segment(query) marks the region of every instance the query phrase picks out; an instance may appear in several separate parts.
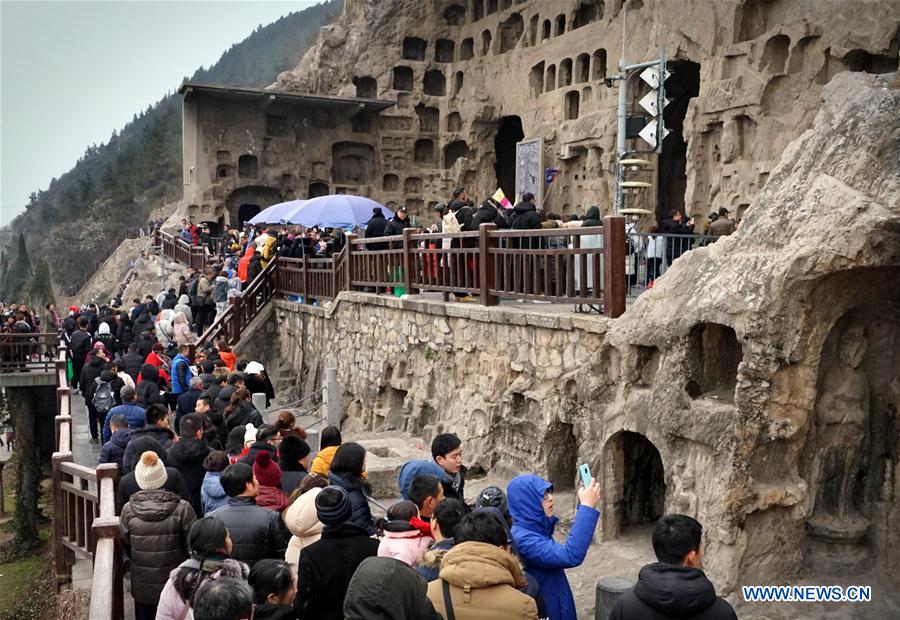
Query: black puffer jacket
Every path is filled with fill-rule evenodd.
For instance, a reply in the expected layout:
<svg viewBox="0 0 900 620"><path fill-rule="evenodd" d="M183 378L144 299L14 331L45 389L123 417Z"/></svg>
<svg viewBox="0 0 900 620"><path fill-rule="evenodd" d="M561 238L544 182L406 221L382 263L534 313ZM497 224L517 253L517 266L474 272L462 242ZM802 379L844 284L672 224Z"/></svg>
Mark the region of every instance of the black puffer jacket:
<svg viewBox="0 0 900 620"><path fill-rule="evenodd" d="M505 229L509 228L509 223L502 213L490 202L486 201L482 204L473 215L471 227L472 230L478 230L481 224L486 223L492 223L496 225L498 229Z"/></svg>
<svg viewBox="0 0 900 620"><path fill-rule="evenodd" d="M197 518L190 504L175 494L164 490L150 490L135 493L123 508L120 519L125 545L131 560L131 583L140 586L131 589L135 601L147 604L156 604L172 570L188 557L187 529Z"/></svg>
<svg viewBox="0 0 900 620"><path fill-rule="evenodd" d="M163 402L163 398L160 394L159 382L159 369L151 364L142 364L140 374L141 380L136 386L137 399L136 404L146 409L149 405Z"/></svg>
<svg viewBox="0 0 900 620"><path fill-rule="evenodd" d="M80 383L85 402L91 402L96 388L96 383L95 379L99 378L103 372L105 367L105 363L100 357L92 356L89 362L84 365L81 372Z"/></svg>
<svg viewBox="0 0 900 620"><path fill-rule="evenodd" d="M210 447L204 439L190 439L182 439L168 448L166 464L176 469L182 474L191 496L191 504L197 516L202 514L201 503L201 488L206 471L202 464L211 451Z"/></svg>
<svg viewBox="0 0 900 620"><path fill-rule="evenodd" d="M142 338L144 332L148 330L153 323L148 313L144 312L143 311L133 323L132 330L134 343L138 344Z"/></svg>
<svg viewBox="0 0 900 620"><path fill-rule="evenodd" d="M367 531L350 523L328 525L323 530L321 539L302 549L297 568L297 594L294 602L298 620L343 620L343 603L348 587L357 568L365 558L377 556L379 541L371 537Z"/></svg>
<svg viewBox="0 0 900 620"><path fill-rule="evenodd" d="M128 472L132 471L139 460L141 455L146 449L145 438L151 438L156 441L164 452L161 457L164 461L168 458L165 452L174 443L175 435L169 428L154 426L146 426L132 431L130 440L125 452L123 459L123 471ZM155 445L152 449L156 452Z"/></svg>
<svg viewBox="0 0 900 620"><path fill-rule="evenodd" d="M382 213L372 215L374 216L367 222L364 234L364 239L374 239L385 236L385 231L388 222ZM387 243L383 242L366 242L366 248L370 250L382 250L387 249Z"/></svg>
<svg viewBox="0 0 900 620"><path fill-rule="evenodd" d="M220 519L229 531L233 545L231 557L247 564L251 567L258 561L264 559L282 559L291 535L285 526L278 512L258 507L254 497L229 497L228 504L210 513Z"/></svg>
<svg viewBox="0 0 900 620"><path fill-rule="evenodd" d="M224 414L225 409L229 403L231 395L236 391L237 387L233 385L227 385L219 390L219 392L214 401L213 408L220 414Z"/></svg>
<svg viewBox="0 0 900 620"><path fill-rule="evenodd" d="M124 371L136 382L144 362L144 358L136 352L129 352L122 355L121 360Z"/></svg>
<svg viewBox="0 0 900 620"><path fill-rule="evenodd" d="M646 620L737 620L737 616L729 603L717 596L713 585L701 570L692 568L660 563L645 565L640 571L637 584L622 595L616 603L610 616L610 620L625 620L635 618Z"/></svg>
<svg viewBox="0 0 900 620"><path fill-rule="evenodd" d="M220 428L219 440L223 445L227 442L228 435L235 427L244 426L248 423L252 424L258 429L263 423L261 415L251 404L246 401L240 401L232 412L224 416L224 421Z"/></svg>
<svg viewBox="0 0 900 620"><path fill-rule="evenodd" d="M328 473L329 484L341 487L348 493L352 508L351 523L363 529L370 535L375 533L373 520L366 496L369 491L365 482L356 478L350 480L333 472Z"/></svg>

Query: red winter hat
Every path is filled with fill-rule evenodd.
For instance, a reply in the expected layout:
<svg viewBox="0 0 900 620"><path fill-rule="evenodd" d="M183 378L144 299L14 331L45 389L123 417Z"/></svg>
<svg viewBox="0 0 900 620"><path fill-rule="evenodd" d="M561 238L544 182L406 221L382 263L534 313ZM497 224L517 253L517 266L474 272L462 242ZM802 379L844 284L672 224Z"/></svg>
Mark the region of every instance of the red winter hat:
<svg viewBox="0 0 900 620"><path fill-rule="evenodd" d="M282 477L282 473L278 464L272 461L271 455L267 450L262 450L256 455L252 470L261 486L275 487L280 488Z"/></svg>

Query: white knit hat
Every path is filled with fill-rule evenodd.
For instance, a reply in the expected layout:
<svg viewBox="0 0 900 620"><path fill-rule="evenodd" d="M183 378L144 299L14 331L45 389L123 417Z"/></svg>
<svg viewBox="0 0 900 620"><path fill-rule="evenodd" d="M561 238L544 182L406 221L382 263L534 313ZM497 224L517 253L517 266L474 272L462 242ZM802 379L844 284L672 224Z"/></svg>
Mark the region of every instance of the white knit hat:
<svg viewBox="0 0 900 620"><path fill-rule="evenodd" d="M141 490L154 490L162 488L165 484L167 480L167 472L165 466L159 459L158 455L152 451L147 451L142 454L140 459L135 468L135 479L138 485Z"/></svg>
<svg viewBox="0 0 900 620"><path fill-rule="evenodd" d="M257 433L257 429L252 423L248 423L245 425L244 444L247 445L248 443L252 443L256 441Z"/></svg>

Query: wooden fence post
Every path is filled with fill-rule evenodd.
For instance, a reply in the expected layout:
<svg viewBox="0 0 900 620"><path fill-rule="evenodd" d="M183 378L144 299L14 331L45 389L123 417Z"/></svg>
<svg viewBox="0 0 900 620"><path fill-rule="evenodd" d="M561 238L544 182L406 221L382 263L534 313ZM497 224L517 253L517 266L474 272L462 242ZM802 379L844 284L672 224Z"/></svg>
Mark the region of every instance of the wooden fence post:
<svg viewBox="0 0 900 620"><path fill-rule="evenodd" d="M308 270L309 266L308 259L308 255L304 252L302 259L301 272L301 285L303 297L303 303L310 304L309 297L309 277Z"/></svg>
<svg viewBox="0 0 900 620"><path fill-rule="evenodd" d="M496 224L490 223L482 223L479 227L479 236L478 240L479 244L479 276L481 305L490 306L498 305L499 299L496 295L492 295L489 291L496 287L495 278L495 263L496 255L490 251L492 247L496 247L496 237L492 237L490 233L496 229Z"/></svg>
<svg viewBox="0 0 900 620"><path fill-rule="evenodd" d="M625 218L620 215L610 215L604 217L604 229L603 233L604 241L604 314L612 318L617 318L624 313L626 305L625 246L626 241L625 232Z"/></svg>
<svg viewBox="0 0 900 620"><path fill-rule="evenodd" d="M53 540L55 572L55 587L58 592L71 583L71 568L74 563L73 552L62 544L63 533L66 527L68 515L64 503L65 494L61 491L62 478L61 465L65 462L72 462L72 452L57 452L52 455L52 481L54 510L53 529L52 534Z"/></svg>
<svg viewBox="0 0 900 620"><path fill-rule="evenodd" d="M418 291L413 288L413 276L412 271L414 264L412 256L413 241L412 236L414 229L409 227L403 229L403 250L402 263L404 287L408 295L416 294Z"/></svg>
<svg viewBox="0 0 900 620"><path fill-rule="evenodd" d="M346 236L346 259L345 257L346 285L345 290L352 291L353 271L352 255L353 245L353 241L356 239L357 235L349 232Z"/></svg>
<svg viewBox="0 0 900 620"><path fill-rule="evenodd" d="M232 312L230 319L231 323L231 330L225 329L226 335L225 339L229 346L233 345L237 338L237 336L240 332L240 325L243 301L241 295L236 296L231 298ZM231 331L233 338L228 338L228 331Z"/></svg>

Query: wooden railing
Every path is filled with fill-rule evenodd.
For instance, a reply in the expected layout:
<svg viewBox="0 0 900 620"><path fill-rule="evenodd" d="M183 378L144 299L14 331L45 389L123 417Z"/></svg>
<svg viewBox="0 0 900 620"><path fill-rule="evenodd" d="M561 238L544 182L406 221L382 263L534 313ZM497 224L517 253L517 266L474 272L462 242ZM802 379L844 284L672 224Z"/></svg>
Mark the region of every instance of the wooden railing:
<svg viewBox="0 0 900 620"><path fill-rule="evenodd" d="M564 228L529 230L499 230L492 224L483 224L478 231L454 233L421 233L408 228L400 235L367 240L349 233L343 252L330 258L293 258L275 257L198 339L198 346L221 339L232 345L237 343L243 330L275 295L300 297L304 303L334 299L342 290L382 291L386 289L402 289L411 294L426 291L441 292L447 300L451 293L478 296L482 305L496 305L502 299L516 299L587 306L614 318L624 313L626 291L625 268L626 242L623 217L607 216L602 227ZM203 248L193 247L161 231L159 236L166 256L193 267L206 259Z"/></svg>
<svg viewBox="0 0 900 620"><path fill-rule="evenodd" d="M224 312L218 315L212 324L199 337L196 344L200 347L207 343L223 340L230 345L237 344L242 332L276 293L275 275L281 258L275 257L267 265L242 291L240 296L233 297Z"/></svg>
<svg viewBox="0 0 900 620"><path fill-rule="evenodd" d="M78 558L93 560L90 618L103 620L123 618L123 574L121 540L119 520L115 512L114 491L118 467L114 464L99 465L96 469L76 464L73 458L73 422L71 412L71 395L67 377L67 362L65 342L60 342L54 360L57 388L55 427L56 449L52 456L54 515L52 541L57 592L72 582L72 568Z"/></svg>
<svg viewBox="0 0 900 620"><path fill-rule="evenodd" d="M201 270L205 268L207 264L207 256L206 249L202 246L195 246L187 243L179 237L170 234L161 230L155 230L156 237L155 241L156 245L162 245L164 255L174 260L197 270Z"/></svg>
<svg viewBox="0 0 900 620"><path fill-rule="evenodd" d="M59 335L55 333L1 333L0 338L0 372L6 373L15 372L51 372L55 369L57 348L59 341Z"/></svg>

